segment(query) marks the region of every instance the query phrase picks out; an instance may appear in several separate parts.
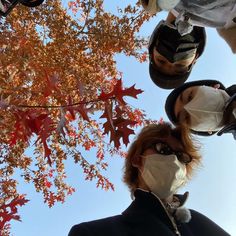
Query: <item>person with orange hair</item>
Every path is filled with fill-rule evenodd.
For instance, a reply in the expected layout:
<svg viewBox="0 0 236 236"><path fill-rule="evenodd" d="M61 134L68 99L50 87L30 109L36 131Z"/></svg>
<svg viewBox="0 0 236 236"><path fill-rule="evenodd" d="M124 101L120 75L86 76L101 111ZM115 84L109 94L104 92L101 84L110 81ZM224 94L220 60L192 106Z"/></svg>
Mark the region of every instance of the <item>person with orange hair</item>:
<svg viewBox="0 0 236 236"><path fill-rule="evenodd" d="M228 236L229 234L205 216L196 211L184 208L183 206L188 196L188 191L183 195L177 194L177 191L188 182L192 175L194 170L200 165L201 158L198 152L198 147L194 143L188 130L183 127L173 127L168 123L162 123L158 124L152 124L144 127L129 148L124 167L124 174L123 179L129 189L134 200L128 208L120 215L83 223L73 226L69 233L69 236L126 236L130 235L141 236L145 235L166 236L207 236L211 235L218 236Z"/></svg>

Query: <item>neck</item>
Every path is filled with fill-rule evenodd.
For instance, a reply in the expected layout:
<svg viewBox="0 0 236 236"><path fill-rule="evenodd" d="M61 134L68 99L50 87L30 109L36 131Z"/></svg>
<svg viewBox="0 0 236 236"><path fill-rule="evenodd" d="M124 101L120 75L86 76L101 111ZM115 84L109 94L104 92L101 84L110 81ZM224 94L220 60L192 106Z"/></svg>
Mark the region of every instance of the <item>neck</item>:
<svg viewBox="0 0 236 236"><path fill-rule="evenodd" d="M150 192L162 201L163 204L171 203L173 200L173 195L171 195L164 199L160 199L160 197L153 192L145 185L146 186L139 186L138 188L144 191L149 192Z"/></svg>
<svg viewBox="0 0 236 236"><path fill-rule="evenodd" d="M165 199L161 199L161 200L164 204L169 203L171 203L173 200L173 195L171 195Z"/></svg>

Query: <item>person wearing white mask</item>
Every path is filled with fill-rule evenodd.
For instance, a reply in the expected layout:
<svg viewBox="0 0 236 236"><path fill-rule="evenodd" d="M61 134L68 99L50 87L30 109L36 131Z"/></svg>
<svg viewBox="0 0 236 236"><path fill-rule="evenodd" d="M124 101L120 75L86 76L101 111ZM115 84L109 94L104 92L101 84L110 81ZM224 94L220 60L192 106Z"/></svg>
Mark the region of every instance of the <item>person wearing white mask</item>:
<svg viewBox="0 0 236 236"><path fill-rule="evenodd" d="M228 236L229 234L205 216L196 211L184 208L183 206L188 196L188 191L183 195L177 194L177 191L188 182L193 173L193 169L197 168L201 161L197 146L193 142L190 135L189 130L183 127L173 127L168 123L150 124L143 128L130 147L125 160L123 180L130 190L133 200L131 204L122 214L98 220L83 223L73 226L69 233L69 236L127 236L131 235L140 236L200 236L207 236L211 235L218 236Z"/></svg>
<svg viewBox="0 0 236 236"><path fill-rule="evenodd" d="M236 84L226 89L223 84L215 80L201 80L186 83L172 91L167 98L165 108L167 114L172 123L176 124L181 123L187 125L195 134L207 136L216 133L221 136L224 133L232 133L236 140Z"/></svg>

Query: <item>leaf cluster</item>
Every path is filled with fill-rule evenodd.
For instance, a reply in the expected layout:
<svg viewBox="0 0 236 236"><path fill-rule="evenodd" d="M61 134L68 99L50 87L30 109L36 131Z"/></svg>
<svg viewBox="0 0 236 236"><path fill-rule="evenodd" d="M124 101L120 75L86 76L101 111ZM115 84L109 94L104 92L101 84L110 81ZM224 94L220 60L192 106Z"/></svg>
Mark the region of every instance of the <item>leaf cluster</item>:
<svg viewBox="0 0 236 236"><path fill-rule="evenodd" d="M67 9L63 8L61 0L48 1L37 8L27 8L23 6L16 7L6 19L0 18L0 131L0 187L1 191L0 206L2 220L1 227L2 233L9 230L9 220L14 219L19 219L17 215L17 207L26 203L24 196L18 193L15 171L20 171L22 178L28 183L32 183L37 191L43 193L44 201L51 207L56 202L64 202L67 195L71 194L76 190L66 183L65 163L67 159L73 160L84 173L86 180L97 180L97 186L106 190L115 188L103 172L108 166L105 155L124 154L121 148L121 140L126 146L129 142L129 135L134 133L134 128L147 122L145 115L140 109L133 108L125 102L124 97L129 96L136 98L142 91L134 87L124 88L121 81L122 74L117 68L115 57L119 52L134 57L140 61L146 61L146 54L143 47L147 41L138 34L142 25L148 18L137 4L133 6L129 5L123 9L118 8L116 14L105 11L102 0L84 0L70 1ZM96 161L92 162L89 153L91 149L96 150ZM106 134L111 137L107 142ZM5 211L10 206L11 211Z"/></svg>

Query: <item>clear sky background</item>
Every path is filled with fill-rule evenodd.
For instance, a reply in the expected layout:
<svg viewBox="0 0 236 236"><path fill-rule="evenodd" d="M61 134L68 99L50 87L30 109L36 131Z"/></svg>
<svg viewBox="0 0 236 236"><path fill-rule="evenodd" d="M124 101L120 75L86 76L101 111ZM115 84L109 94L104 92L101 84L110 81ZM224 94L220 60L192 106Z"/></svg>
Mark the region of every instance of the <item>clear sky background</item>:
<svg viewBox="0 0 236 236"><path fill-rule="evenodd" d="M56 204L53 208L49 209L43 202L42 194L36 193L32 186L24 183L19 187L19 191L28 194L27 196L31 201L19 210L23 222L12 222L12 234L15 236L53 236L51 235L63 236L67 235L71 227L75 224L82 222L110 216L122 213L128 207L131 202L130 194L127 188L122 181L122 169L124 161L121 157L108 157L109 163L109 169L105 174L115 186L115 191L104 191L96 188L96 182L84 182L84 177L82 171L79 167L74 165L72 160L68 160L66 163L68 178L68 182L76 188L76 192L72 196L68 197L64 204ZM203 164L189 184L184 188L178 193L191 192L186 207L196 210L204 214L214 221L232 235L236 236L236 158L236 142L231 134L227 134L220 137L216 136L204 138L199 138L202 145L201 152L203 156ZM149 118L158 120L162 117L167 120L164 110L165 100L171 90L163 90L155 86L149 77L148 68L148 63L141 64L132 59L118 54L117 59L118 68L123 72L123 80L126 87L136 84L136 88L141 88L145 92L139 96L137 100L132 99L126 100L134 106L146 110ZM188 81L207 79L215 79L221 81L226 87L235 83L236 55L233 55L228 46L217 34L215 29L207 29L207 44L203 54L195 66ZM165 19L167 13L162 13L142 26L142 35L150 36L155 26L161 19ZM106 8L114 7L112 1L106 0L105 5ZM92 158L94 154L91 152L86 154L87 158ZM124 5L128 1L119 1Z"/></svg>

